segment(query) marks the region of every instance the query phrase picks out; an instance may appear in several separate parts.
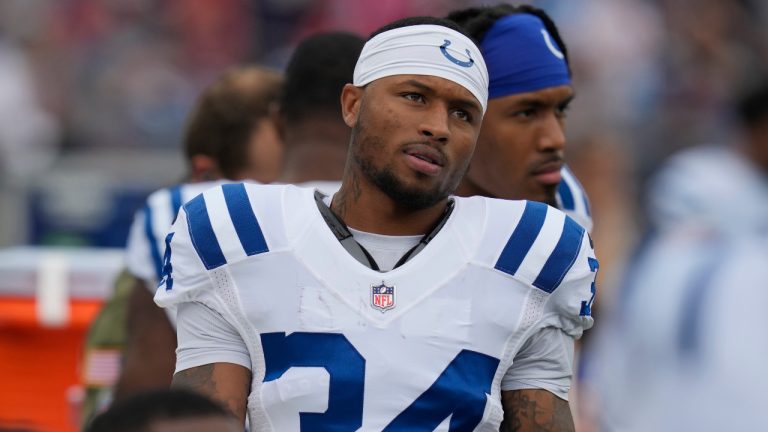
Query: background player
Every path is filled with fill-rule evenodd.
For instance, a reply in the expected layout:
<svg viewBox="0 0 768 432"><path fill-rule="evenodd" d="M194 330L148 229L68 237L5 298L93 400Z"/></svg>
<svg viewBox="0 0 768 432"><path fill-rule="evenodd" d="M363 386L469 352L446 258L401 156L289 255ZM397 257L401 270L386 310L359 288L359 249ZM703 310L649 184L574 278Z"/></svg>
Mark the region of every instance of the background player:
<svg viewBox="0 0 768 432"><path fill-rule="evenodd" d="M351 81L355 64L365 41L357 35L342 32L319 33L305 39L297 46L285 71L285 82L280 100L279 114L276 121L285 147L285 164L279 182L318 188L327 193L334 193L339 189L346 159L350 129L338 115L341 109L339 96L344 85Z"/></svg>
<svg viewBox="0 0 768 432"><path fill-rule="evenodd" d="M568 59L568 52L555 24L543 10L527 5L515 6L502 4L493 7L471 8L453 12L447 17L463 26L474 39L479 41L488 66L490 82L488 107L470 168L457 192L461 196L477 195L509 199L529 199L547 203L564 211L591 232L592 223L587 195L572 173L564 164L566 111L574 96Z"/></svg>
<svg viewBox="0 0 768 432"><path fill-rule="evenodd" d="M487 75L480 51L452 22L431 18L405 19L374 33L359 58L353 82L342 92L342 115L353 129L343 186L330 202L308 190L284 186L226 185L206 192L184 206L171 234L166 274L155 299L160 305L178 305L179 356L173 385L190 387L224 401L242 420L248 408L252 427L277 430L318 429L371 430L473 430L480 424L496 430L503 419L506 427L534 428L524 417L539 417L538 430L574 430L567 402L555 396L568 393L573 340L593 324L589 312L596 263L585 230L562 213L537 202L450 198L468 167L487 102Z"/></svg>
<svg viewBox="0 0 768 432"><path fill-rule="evenodd" d="M232 70L224 74L201 95L188 123L183 144L189 167L189 182L157 191L150 195L144 208L136 214L127 246L127 272L118 279L116 294L93 325L89 336L86 369L95 349L115 349L125 343L121 373L113 396L118 400L138 391L168 387L174 364L175 331L165 312L154 304L152 297L159 278L165 236L181 205L196 195L218 183L218 179L247 179L274 180L280 165L281 146L274 126L269 117L269 107L277 102L282 78L275 72L261 68L247 67ZM84 414L86 419L94 411L110 401L110 387L89 386L89 399Z"/></svg>
<svg viewBox="0 0 768 432"><path fill-rule="evenodd" d="M743 126L743 135L730 146L710 146L687 150L672 157L652 181L649 193L652 229L630 265L612 322L599 333L601 343L594 366L601 392L601 419L605 430L638 431L642 430L673 431L768 430L764 393L768 383L764 370L768 349L766 305L768 301L768 149L768 81L738 102L736 111Z"/></svg>

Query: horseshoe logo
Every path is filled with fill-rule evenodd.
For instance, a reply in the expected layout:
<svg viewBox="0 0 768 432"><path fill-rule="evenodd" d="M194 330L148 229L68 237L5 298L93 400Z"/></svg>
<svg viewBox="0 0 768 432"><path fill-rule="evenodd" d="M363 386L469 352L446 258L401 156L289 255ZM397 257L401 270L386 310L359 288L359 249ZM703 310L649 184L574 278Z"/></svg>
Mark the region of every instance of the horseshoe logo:
<svg viewBox="0 0 768 432"><path fill-rule="evenodd" d="M553 55L562 60L564 57L563 53L558 49L551 39L549 33L544 29L540 29L543 36L545 43L550 51L551 51Z"/></svg>
<svg viewBox="0 0 768 432"><path fill-rule="evenodd" d="M458 59L454 57L448 52L446 48L451 45L450 41L444 38L444 44L440 46L440 50L445 57L452 62L460 66L468 68L474 64L474 60L471 57L470 52L467 48L465 51L469 60L470 61L463 61Z"/></svg>

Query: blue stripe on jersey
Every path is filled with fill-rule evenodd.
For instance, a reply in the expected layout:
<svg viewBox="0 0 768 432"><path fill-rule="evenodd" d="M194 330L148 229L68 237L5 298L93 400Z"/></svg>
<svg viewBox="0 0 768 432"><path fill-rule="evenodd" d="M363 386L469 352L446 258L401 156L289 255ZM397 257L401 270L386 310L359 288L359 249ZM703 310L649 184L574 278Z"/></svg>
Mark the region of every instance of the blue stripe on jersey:
<svg viewBox="0 0 768 432"><path fill-rule="evenodd" d="M217 239L208 214L204 196L201 194L188 202L183 206L187 214L187 219L188 227L194 248L200 257L207 270L211 270L227 263Z"/></svg>
<svg viewBox="0 0 768 432"><path fill-rule="evenodd" d="M682 304L680 327L678 337L678 344L681 355L691 358L695 355L702 340L701 330L704 321L703 310L706 302L710 298L709 294L714 288L714 277L724 264L720 256L726 256L719 243L702 246L710 249L698 265L690 274L690 279L686 286Z"/></svg>
<svg viewBox="0 0 768 432"><path fill-rule="evenodd" d="M559 183L557 191L560 196L563 210L575 210L575 201L570 187L564 177L560 183Z"/></svg>
<svg viewBox="0 0 768 432"><path fill-rule="evenodd" d="M171 202L172 214L172 223L175 222L181 207L182 203L181 185L177 185L169 189Z"/></svg>
<svg viewBox="0 0 768 432"><path fill-rule="evenodd" d="M548 207L546 204L531 201L527 201L523 214L520 220L504 248L494 268L514 276L523 260L530 250L544 223Z"/></svg>
<svg viewBox="0 0 768 432"><path fill-rule="evenodd" d="M157 243L152 223L152 211L150 206L146 205L144 208L144 229L146 238L149 245L150 252L156 275L158 280L160 280L162 276L162 258Z"/></svg>
<svg viewBox="0 0 768 432"><path fill-rule="evenodd" d="M248 256L266 252L269 250L257 219L254 213L244 185L241 182L236 184L226 184L222 186L227 207L238 237L244 250Z"/></svg>
<svg viewBox="0 0 768 432"><path fill-rule="evenodd" d="M574 263L579 253L585 230L570 217L566 216L563 231L557 245L534 282L532 284L546 292L551 293L559 286L563 279Z"/></svg>

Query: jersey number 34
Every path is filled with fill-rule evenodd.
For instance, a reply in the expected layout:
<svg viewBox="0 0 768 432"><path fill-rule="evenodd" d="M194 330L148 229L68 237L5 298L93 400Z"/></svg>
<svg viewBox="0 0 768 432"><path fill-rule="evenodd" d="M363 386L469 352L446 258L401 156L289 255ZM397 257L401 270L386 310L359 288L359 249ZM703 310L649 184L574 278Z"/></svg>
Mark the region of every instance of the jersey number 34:
<svg viewBox="0 0 768 432"><path fill-rule="evenodd" d="M290 368L315 367L324 368L330 376L327 410L322 413L299 412L301 432L338 430L353 431L362 427L366 361L343 334L296 332L287 336L283 333L269 333L261 335L266 367L264 382L279 380ZM406 431L432 431L451 415L449 431L472 431L482 419L493 378L499 363L498 359L471 350L462 350L448 365L429 388L425 391L383 429L387 432Z"/></svg>

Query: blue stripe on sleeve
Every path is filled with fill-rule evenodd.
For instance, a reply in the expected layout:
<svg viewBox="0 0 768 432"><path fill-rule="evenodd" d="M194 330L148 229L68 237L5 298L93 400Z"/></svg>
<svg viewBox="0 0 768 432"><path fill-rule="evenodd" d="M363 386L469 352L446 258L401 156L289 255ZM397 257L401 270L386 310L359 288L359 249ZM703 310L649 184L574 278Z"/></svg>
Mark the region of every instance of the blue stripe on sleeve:
<svg viewBox="0 0 768 432"><path fill-rule="evenodd" d="M495 268L511 275L515 274L525 257L528 253L542 228L546 216L548 205L539 202L527 201L523 214L520 220L504 248L495 266Z"/></svg>
<svg viewBox="0 0 768 432"><path fill-rule="evenodd" d="M213 229L203 195L201 194L185 204L183 206L187 214L187 220L189 231L193 245L201 260L208 270L214 269L227 263Z"/></svg>
<svg viewBox="0 0 768 432"><path fill-rule="evenodd" d="M560 196L563 210L575 210L575 202L572 191L564 177L558 186L557 192Z"/></svg>
<svg viewBox="0 0 768 432"><path fill-rule="evenodd" d="M245 185L241 183L235 184L227 184L222 186L225 200L231 218L242 247L248 256L266 252L269 250L257 219L253 211L249 198L245 189Z"/></svg>
<svg viewBox="0 0 768 432"><path fill-rule="evenodd" d="M573 265L579 253L585 230L570 217L566 216L563 231L559 240L555 248L543 267L533 284L535 286L546 292L551 293L559 286L566 274Z"/></svg>
<svg viewBox="0 0 768 432"><path fill-rule="evenodd" d="M172 223L175 222L181 207L182 203L181 185L177 185L169 189L171 202L172 214Z"/></svg>
<svg viewBox="0 0 768 432"><path fill-rule="evenodd" d="M146 238L149 245L150 252L156 275L158 280L162 277L162 258L157 243L155 234L153 230L152 219L152 211L150 206L146 205L144 208L144 229Z"/></svg>

